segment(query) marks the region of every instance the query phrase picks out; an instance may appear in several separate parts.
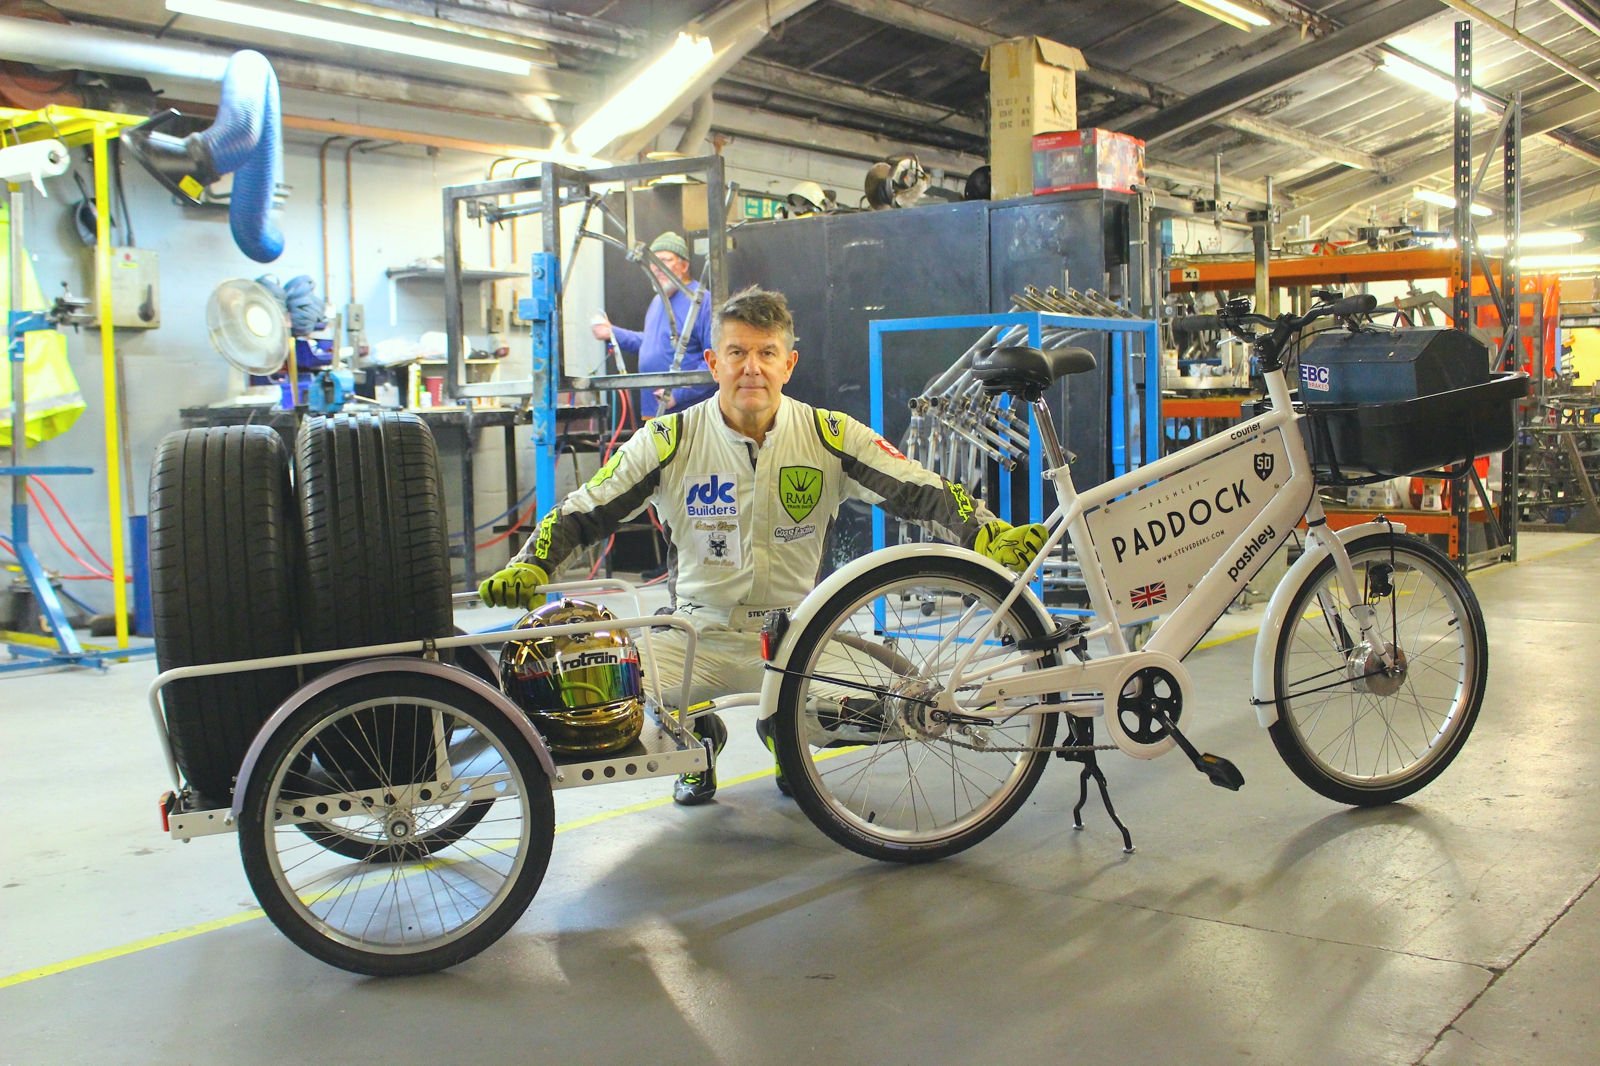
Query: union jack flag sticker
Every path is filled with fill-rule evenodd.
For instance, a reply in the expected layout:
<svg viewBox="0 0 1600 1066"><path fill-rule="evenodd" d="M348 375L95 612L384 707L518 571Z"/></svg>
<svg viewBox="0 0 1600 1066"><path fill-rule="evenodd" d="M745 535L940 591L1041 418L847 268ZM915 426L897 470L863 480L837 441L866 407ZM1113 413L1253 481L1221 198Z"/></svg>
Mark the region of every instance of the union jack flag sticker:
<svg viewBox="0 0 1600 1066"><path fill-rule="evenodd" d="M1157 582L1130 590L1130 601L1133 609L1144 609L1165 602L1167 598L1167 591L1165 582Z"/></svg>

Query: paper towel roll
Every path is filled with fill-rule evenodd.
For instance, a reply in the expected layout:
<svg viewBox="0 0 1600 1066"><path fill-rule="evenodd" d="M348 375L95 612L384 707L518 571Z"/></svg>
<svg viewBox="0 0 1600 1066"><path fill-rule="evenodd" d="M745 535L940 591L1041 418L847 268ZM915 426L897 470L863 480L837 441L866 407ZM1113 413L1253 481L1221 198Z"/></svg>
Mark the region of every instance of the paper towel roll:
<svg viewBox="0 0 1600 1066"><path fill-rule="evenodd" d="M66 172L70 164L70 157L67 148L59 141L54 139L27 143L0 149L0 180L10 183L19 183L29 179L42 195L47 195L42 178L58 176Z"/></svg>

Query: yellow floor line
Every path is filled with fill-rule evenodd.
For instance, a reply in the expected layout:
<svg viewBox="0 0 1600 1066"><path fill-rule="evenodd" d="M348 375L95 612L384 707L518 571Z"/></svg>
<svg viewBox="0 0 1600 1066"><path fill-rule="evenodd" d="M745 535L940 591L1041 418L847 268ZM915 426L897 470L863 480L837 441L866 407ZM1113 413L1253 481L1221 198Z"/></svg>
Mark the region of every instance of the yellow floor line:
<svg viewBox="0 0 1600 1066"><path fill-rule="evenodd" d="M264 916L261 909L253 909L174 931L146 938L111 948L40 967L0 977L0 988L16 985L188 938L212 931L248 922Z"/></svg>
<svg viewBox="0 0 1600 1066"><path fill-rule="evenodd" d="M264 917L264 911L256 908L222 918L209 921L43 966L0 977L0 989L20 984L230 927ZM669 795L628 806L579 818L557 825L554 831L558 834L582 828L626 815L668 805L673 801ZM719 790L775 775L775 768L768 768L719 782ZM830 752L821 757L831 757L840 752Z"/></svg>

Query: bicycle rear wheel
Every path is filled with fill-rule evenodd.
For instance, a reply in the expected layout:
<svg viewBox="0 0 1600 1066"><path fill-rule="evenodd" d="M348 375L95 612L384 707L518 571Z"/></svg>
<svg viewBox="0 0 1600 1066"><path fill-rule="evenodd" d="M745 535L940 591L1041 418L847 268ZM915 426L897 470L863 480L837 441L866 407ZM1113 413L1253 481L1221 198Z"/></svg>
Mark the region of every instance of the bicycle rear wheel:
<svg viewBox="0 0 1600 1066"><path fill-rule="evenodd" d="M1398 668L1386 672L1375 644L1365 644L1331 557L1317 563L1294 596L1279 637L1275 664L1279 719L1269 728L1272 740L1287 765L1306 785L1334 801L1355 805L1379 805L1397 801L1425 787L1448 767L1468 738L1480 708L1487 676L1488 650L1482 611L1469 584L1448 557L1417 537L1378 532L1346 545L1366 603L1375 606L1377 639L1387 645Z"/></svg>
<svg viewBox="0 0 1600 1066"><path fill-rule="evenodd" d="M1006 822L1026 800L1047 763L1057 724L1056 713L1037 713L1044 697L1018 700L991 723L938 721L929 702L942 691L959 655L969 648L1011 588L1000 575L968 559L918 556L877 567L835 593L797 636L772 726L777 760L801 810L828 836L855 852L884 861L917 862L947 857L979 843ZM1045 636L1047 624L1020 599L1007 610L968 669L993 668L999 677L1056 661L1055 655L1024 654L1015 650L1015 641ZM965 696L956 702L974 718L989 713Z"/></svg>

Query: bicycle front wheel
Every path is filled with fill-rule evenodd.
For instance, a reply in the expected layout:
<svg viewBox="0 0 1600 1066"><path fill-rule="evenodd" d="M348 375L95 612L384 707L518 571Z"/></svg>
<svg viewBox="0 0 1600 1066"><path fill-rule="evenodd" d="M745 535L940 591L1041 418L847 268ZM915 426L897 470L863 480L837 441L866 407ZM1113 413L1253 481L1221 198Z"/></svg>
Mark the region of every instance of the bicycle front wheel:
<svg viewBox="0 0 1600 1066"><path fill-rule="evenodd" d="M898 560L870 571L835 593L797 636L774 719L776 759L800 809L826 834L850 850L884 861L917 862L942 858L977 844L1005 823L1024 803L1046 765L1057 725L1056 712L1042 712L1043 696L978 707L975 683L965 684L955 703L964 713L950 721L933 707L959 658L983 640L966 672L1002 677L1057 662L1055 655L1018 652L1016 641L1047 635L1046 623L1019 598L997 621L993 616L1012 586L1000 576L971 560L922 556Z"/></svg>
<svg viewBox="0 0 1600 1066"><path fill-rule="evenodd" d="M1469 584L1447 556L1420 539L1405 534L1383 533L1366 535L1347 545L1364 604L1374 608L1374 640L1365 642L1331 557L1317 563L1293 598L1278 641L1275 663L1279 718L1270 728L1271 739L1288 766L1308 787L1337 802L1363 806L1393 803L1425 787L1450 764L1469 736L1482 702L1488 667L1488 647L1482 612ZM1379 644L1389 652L1393 665L1385 667Z"/></svg>

